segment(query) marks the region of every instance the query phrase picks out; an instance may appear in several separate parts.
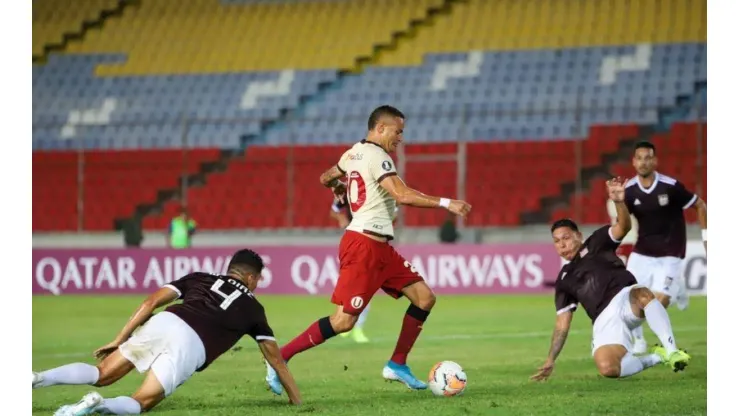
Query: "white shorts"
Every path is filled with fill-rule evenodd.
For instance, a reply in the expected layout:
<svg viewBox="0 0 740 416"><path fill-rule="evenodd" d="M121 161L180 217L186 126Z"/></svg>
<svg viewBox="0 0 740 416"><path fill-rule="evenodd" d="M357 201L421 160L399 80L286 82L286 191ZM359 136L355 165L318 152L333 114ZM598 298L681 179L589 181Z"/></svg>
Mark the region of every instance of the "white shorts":
<svg viewBox="0 0 740 416"><path fill-rule="evenodd" d="M631 308L630 297L630 292L633 288L645 286L637 284L622 289L610 302L597 318L593 324L592 347L592 356L598 348L605 345L621 345L625 347L629 353L632 350L631 331L642 324L644 319L635 316Z"/></svg>
<svg viewBox="0 0 740 416"><path fill-rule="evenodd" d="M150 318L145 324L138 328L126 342L120 345L119 349L122 355L133 364L140 373L151 370L164 388L165 396L172 394L177 387L187 381L205 361L205 349L202 342L194 330L175 314L165 311L157 314Z"/></svg>
<svg viewBox="0 0 740 416"><path fill-rule="evenodd" d="M675 299L679 292L682 269L682 259L675 257L651 257L632 252L628 259L627 268L635 277L638 283L645 286L655 293L661 293L671 297L671 303L675 303Z"/></svg>

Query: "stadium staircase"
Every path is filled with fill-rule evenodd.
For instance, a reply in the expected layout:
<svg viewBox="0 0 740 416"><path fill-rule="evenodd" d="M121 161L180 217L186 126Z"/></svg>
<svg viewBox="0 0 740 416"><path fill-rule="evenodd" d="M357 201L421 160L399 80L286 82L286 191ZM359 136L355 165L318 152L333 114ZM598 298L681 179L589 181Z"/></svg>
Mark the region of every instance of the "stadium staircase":
<svg viewBox="0 0 740 416"><path fill-rule="evenodd" d="M410 20L406 28L392 33L390 41L382 43L375 44L370 54L357 56L352 67L338 70L336 79L332 81L326 81L319 84L317 92L299 97L298 105L292 108L282 108L277 118L262 121L260 125L260 132L256 134L247 134L240 137L240 149L234 149L222 150L216 160L201 163L197 171L179 178L180 187L162 189L158 191L155 201L138 205L131 217L115 218L114 223L114 229L121 230L128 222L140 222L150 215L157 215L168 214L174 211L175 204L171 202L181 200L183 188L205 186L210 175L227 171L233 162L245 160L245 152L250 144L257 142L265 133L274 128L278 128L294 117L300 115L303 108L309 103L322 98L327 92L339 87L345 77L361 74L368 65L372 65L388 54L393 53L403 42L412 42L419 32L434 25L436 19L442 16L449 16L456 4L465 3L469 0L444 0L441 4L427 8L424 17Z"/></svg>
<svg viewBox="0 0 740 416"><path fill-rule="evenodd" d="M132 6L138 6L141 0L116 0L115 4L110 6L105 6L101 9L93 11L93 17L83 16L81 21L76 22L77 26L61 33L61 40L56 39L44 42L41 50L33 54L32 61L35 64L45 64L50 53L56 53L64 51L71 42L80 42L90 30L99 30L103 28L104 24L108 19L121 17L126 9Z"/></svg>
<svg viewBox="0 0 740 416"><path fill-rule="evenodd" d="M673 124L686 119L696 100L700 99L701 95L706 93L706 81L695 83L694 94L677 96L675 105L659 109L659 122L654 125L645 125L637 126L636 130L632 129L618 131L619 136L616 149L610 150L589 149L588 144L598 142L602 135L597 130L591 132L590 138L595 140L586 140L582 149L582 154L599 154L599 161L595 164L584 162L576 180L561 184L560 194L555 196L546 196L540 199L540 210L521 213L521 224L546 223L562 216L575 216L579 218L583 218L584 213L575 213L571 210L571 206L582 206L587 209L584 204L574 204L574 199L603 188L603 181L614 175L624 174L619 167L626 160L631 160L634 145L640 141L649 141L654 142L657 135L670 129ZM578 193L579 187L582 191L580 196ZM602 200L606 201L606 194Z"/></svg>

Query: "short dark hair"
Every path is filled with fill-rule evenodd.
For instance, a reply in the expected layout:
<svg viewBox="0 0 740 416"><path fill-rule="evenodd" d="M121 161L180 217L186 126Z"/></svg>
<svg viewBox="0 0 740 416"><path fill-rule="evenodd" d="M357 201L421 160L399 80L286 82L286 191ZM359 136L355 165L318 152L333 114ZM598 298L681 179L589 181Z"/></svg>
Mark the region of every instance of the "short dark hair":
<svg viewBox="0 0 740 416"><path fill-rule="evenodd" d="M263 260L259 254L252 250L248 249L243 249L236 252L232 257L227 268L230 270L234 268L243 268L248 270L246 271L256 274L260 274L264 266Z"/></svg>
<svg viewBox="0 0 740 416"><path fill-rule="evenodd" d="M404 114L401 111L394 107L389 105L382 105L384 106L377 107L371 114L368 119L368 131L373 130L376 126L381 118L387 116L394 117L398 117L404 119L406 118Z"/></svg>
<svg viewBox="0 0 740 416"><path fill-rule="evenodd" d="M554 222L551 228L551 233L552 233L557 229L562 227L566 227L572 230L572 231L579 232L579 230L577 224L572 220L568 218L564 218L558 220Z"/></svg>
<svg viewBox="0 0 740 416"><path fill-rule="evenodd" d="M656 149L654 144L648 141L640 141L636 143L634 147L634 151L635 151L642 148L652 150L654 155L656 153Z"/></svg>

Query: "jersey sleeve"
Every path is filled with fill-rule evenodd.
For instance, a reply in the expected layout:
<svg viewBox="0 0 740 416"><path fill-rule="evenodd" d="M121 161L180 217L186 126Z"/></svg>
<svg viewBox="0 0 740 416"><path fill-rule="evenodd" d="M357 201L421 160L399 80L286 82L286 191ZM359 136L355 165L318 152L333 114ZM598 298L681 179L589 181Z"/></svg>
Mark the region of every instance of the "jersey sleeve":
<svg viewBox="0 0 740 416"><path fill-rule="evenodd" d="M589 250L595 252L609 250L613 251L617 249L621 243L621 240L615 239L612 235L611 226L607 225L600 228L595 231L588 240L586 246Z"/></svg>
<svg viewBox="0 0 740 416"><path fill-rule="evenodd" d="M571 311L576 311L578 303L576 299L556 285L555 296L555 302L556 314L559 315L563 313Z"/></svg>
<svg viewBox="0 0 740 416"><path fill-rule="evenodd" d="M340 158L336 166L340 170L343 175L347 172L347 156L351 149L346 151L345 151Z"/></svg>
<svg viewBox="0 0 740 416"><path fill-rule="evenodd" d="M183 298L188 291L193 287L193 284L197 279L196 275L191 273L178 279L163 286L173 290L178 294L178 299Z"/></svg>
<svg viewBox="0 0 740 416"><path fill-rule="evenodd" d="M267 340L275 341L275 339L273 331L269 325L263 308L259 308L259 311L254 314L252 323L249 327L247 334L253 338L256 342Z"/></svg>
<svg viewBox="0 0 740 416"><path fill-rule="evenodd" d="M387 177L397 175L396 167L391 157L383 151L382 154L370 158L369 162L369 170L374 179L379 183Z"/></svg>
<svg viewBox="0 0 740 416"><path fill-rule="evenodd" d="M682 183L677 181L672 188L673 192L672 201L683 209L687 209L694 205L698 198L698 195L695 194L686 189L686 188Z"/></svg>

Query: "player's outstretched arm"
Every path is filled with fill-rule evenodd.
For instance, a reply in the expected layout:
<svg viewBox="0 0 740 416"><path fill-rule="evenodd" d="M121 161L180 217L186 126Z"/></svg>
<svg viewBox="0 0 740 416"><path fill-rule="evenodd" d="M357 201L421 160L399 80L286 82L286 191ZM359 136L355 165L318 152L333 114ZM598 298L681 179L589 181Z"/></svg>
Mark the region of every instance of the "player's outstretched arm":
<svg viewBox="0 0 740 416"><path fill-rule="evenodd" d="M471 205L464 201L438 197L434 196L430 196L409 187L396 175L384 177L380 184L399 204L425 208L430 208L443 207L455 214L465 217L471 210Z"/></svg>
<svg viewBox="0 0 740 416"><path fill-rule="evenodd" d="M104 358L130 337L134 330L148 320L156 309L170 303L179 297L179 294L174 290L168 287L163 287L158 290L146 298L131 317L113 341L100 348L93 353L99 360Z"/></svg>
<svg viewBox="0 0 740 416"><path fill-rule="evenodd" d="M268 363L276 372L281 383L285 389L291 403L297 405L301 404L301 397L296 383L285 362L282 358L278 344L272 340L262 340L258 342L260 350Z"/></svg>
<svg viewBox="0 0 740 416"><path fill-rule="evenodd" d="M551 345L547 360L543 366L539 368L537 373L530 378L533 380L540 381L545 380L549 377L553 370L555 361L559 355L565 344L569 331L572 319L573 313L572 311L565 311L558 314L556 319L555 328L552 335Z"/></svg>
<svg viewBox="0 0 740 416"><path fill-rule="evenodd" d="M616 223L611 226L610 233L612 238L617 241L621 241L629 232L631 229L631 217L627 206L625 203L625 185L627 180L620 178L615 178L606 182L607 191L610 199L614 202L614 206L616 211Z"/></svg>

